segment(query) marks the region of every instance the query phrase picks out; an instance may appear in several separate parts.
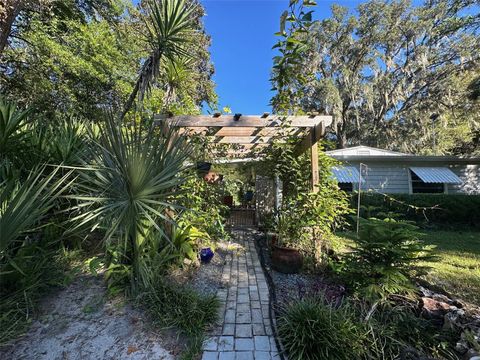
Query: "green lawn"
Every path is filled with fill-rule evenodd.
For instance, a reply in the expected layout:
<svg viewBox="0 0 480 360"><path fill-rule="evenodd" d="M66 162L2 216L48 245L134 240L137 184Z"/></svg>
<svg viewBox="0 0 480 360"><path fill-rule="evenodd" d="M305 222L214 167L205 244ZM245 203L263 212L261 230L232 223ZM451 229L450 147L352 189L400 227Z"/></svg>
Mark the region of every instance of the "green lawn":
<svg viewBox="0 0 480 360"><path fill-rule="evenodd" d="M433 253L440 258L435 262L428 262L425 264L432 267L425 279L431 283L436 285L442 288L451 294L469 302L480 305L480 232L464 231L426 231L424 241L428 244L436 246Z"/></svg>
<svg viewBox="0 0 480 360"><path fill-rule="evenodd" d="M480 306L480 231L422 231L425 235L423 238L426 244L434 246L433 254L437 256L437 260L422 263L432 268L424 278L429 282L443 289L454 296ZM345 251L352 243L353 233L338 233L334 240L334 247L338 251Z"/></svg>

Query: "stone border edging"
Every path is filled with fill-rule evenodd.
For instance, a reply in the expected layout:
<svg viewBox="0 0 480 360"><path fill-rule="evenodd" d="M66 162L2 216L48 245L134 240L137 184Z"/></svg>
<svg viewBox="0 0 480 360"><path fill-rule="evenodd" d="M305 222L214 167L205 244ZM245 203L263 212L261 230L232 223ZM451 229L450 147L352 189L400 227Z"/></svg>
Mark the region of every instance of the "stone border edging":
<svg viewBox="0 0 480 360"><path fill-rule="evenodd" d="M275 287L273 280L269 272L266 268L264 255L261 247L259 243L259 237L255 236L255 244L260 261L261 266L267 281L268 286L270 295L269 303L270 325L271 323L272 334L275 340L277 347L278 351L278 355L281 360L288 360L288 357L286 355L286 351L280 338L277 334L276 318L274 306L277 306ZM261 236L267 240L264 232Z"/></svg>

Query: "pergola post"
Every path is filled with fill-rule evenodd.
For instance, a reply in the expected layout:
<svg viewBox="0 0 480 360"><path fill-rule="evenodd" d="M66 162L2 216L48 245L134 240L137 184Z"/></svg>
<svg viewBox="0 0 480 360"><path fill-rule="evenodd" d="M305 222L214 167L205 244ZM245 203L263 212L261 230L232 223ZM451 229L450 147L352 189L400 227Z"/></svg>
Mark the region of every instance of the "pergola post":
<svg viewBox="0 0 480 360"><path fill-rule="evenodd" d="M322 123L320 123L311 129L309 139L309 143L311 159L311 184L313 192L318 192L319 174L318 151L318 142L320 138L323 134L324 128Z"/></svg>

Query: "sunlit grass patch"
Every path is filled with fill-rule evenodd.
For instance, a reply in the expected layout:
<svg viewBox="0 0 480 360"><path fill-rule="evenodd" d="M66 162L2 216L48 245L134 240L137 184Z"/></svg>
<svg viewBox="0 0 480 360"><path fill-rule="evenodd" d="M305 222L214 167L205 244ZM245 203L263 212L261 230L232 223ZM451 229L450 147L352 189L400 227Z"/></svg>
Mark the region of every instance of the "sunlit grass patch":
<svg viewBox="0 0 480 360"><path fill-rule="evenodd" d="M426 262L423 264L431 267L430 271L424 278L431 283L442 288L446 291L467 301L476 304L480 304L480 232L468 231L463 232L443 231L426 231L424 239L425 242L435 246L434 253L438 257L438 261L432 262Z"/></svg>

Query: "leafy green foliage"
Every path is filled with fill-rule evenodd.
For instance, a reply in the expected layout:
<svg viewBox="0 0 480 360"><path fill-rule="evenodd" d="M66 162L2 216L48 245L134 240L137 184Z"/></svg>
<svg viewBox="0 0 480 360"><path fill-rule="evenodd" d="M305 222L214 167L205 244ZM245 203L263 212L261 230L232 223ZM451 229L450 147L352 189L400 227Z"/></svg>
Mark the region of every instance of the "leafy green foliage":
<svg viewBox="0 0 480 360"><path fill-rule="evenodd" d="M0 184L0 261L3 263L11 258L11 254L16 252L26 239L26 233L39 225L42 220L53 206L56 198L60 195L67 189L69 184L67 181L71 173L68 173L56 181L54 178L59 168L51 172L48 176L44 177L45 168L40 168L35 170L25 182L19 185L12 181Z"/></svg>
<svg viewBox="0 0 480 360"><path fill-rule="evenodd" d="M361 212L363 217L367 216L378 217L380 213L395 213L405 220L414 221L417 225L425 228L432 227L450 227L462 229L468 226L475 227L480 225L480 213L477 211L480 207L480 196L476 195L445 194L398 194L385 196L381 194L371 193L362 193L361 200L365 210ZM356 206L357 200L356 194L352 194L351 201L352 206Z"/></svg>
<svg viewBox="0 0 480 360"><path fill-rule="evenodd" d="M311 360L330 359L345 359L360 358L363 351L362 344L362 334L354 320L353 309L346 304L336 309L330 306L321 298L307 298L286 305L281 311L278 321L278 334L282 341L290 359L298 360L305 359Z"/></svg>
<svg viewBox="0 0 480 360"><path fill-rule="evenodd" d="M36 122L30 127L28 142L34 147L33 151L37 154L35 161L42 161L47 163L60 164L67 166L79 165L89 157L89 153L88 149L89 141L87 133L87 127L84 121L73 118L69 118L50 122L44 125Z"/></svg>
<svg viewBox="0 0 480 360"><path fill-rule="evenodd" d="M24 126L30 110L19 110L15 104L7 101L3 96L0 96L0 165L3 169L3 173L11 163L19 167L22 157L25 133L22 129ZM6 178L6 174L0 174L0 181L2 181Z"/></svg>
<svg viewBox="0 0 480 360"><path fill-rule="evenodd" d="M423 242L418 239L420 235L417 231L417 227L409 223L390 219L381 220L372 218L367 220L361 218L360 231L353 250L344 256L345 266L342 270L353 289L364 296L368 300L373 302L386 300L392 294L410 293L414 290L409 277L421 274L423 270L418 264L420 260L432 259L427 253L427 249Z"/></svg>
<svg viewBox="0 0 480 360"><path fill-rule="evenodd" d="M209 183L205 181L193 172L182 185L176 198L179 205L185 209L180 215L182 220L189 224L191 224L199 230L208 234L213 240L218 239L225 239L229 236L224 227L225 217L228 210L227 206L223 205L222 198L223 194L222 190L218 185Z"/></svg>
<svg viewBox="0 0 480 360"><path fill-rule="evenodd" d="M197 245L197 241L205 241L209 240L209 234L202 232L192 225L190 224L187 225L181 222L179 222L177 226L174 226L173 231L171 238L171 242L175 256L178 258L177 262L182 261L186 258L194 261L197 257L198 246Z"/></svg>
<svg viewBox="0 0 480 360"><path fill-rule="evenodd" d="M272 47L279 50L280 55L273 57L273 69L271 78L272 90L276 90L277 94L272 98L271 103L275 111L280 113L295 112L299 109L299 102L304 95L301 90L303 85L307 83L309 77L314 74L308 72L308 67L303 67L302 59L305 57L309 49L309 45L305 37L313 23L312 18L313 11L307 9L317 4L314 1L304 0L291 0L289 6L289 10L284 12L280 19L280 30L276 35L281 39Z"/></svg>
<svg viewBox="0 0 480 360"><path fill-rule="evenodd" d="M149 285L149 280L141 269L144 262L144 248L146 231L152 227L165 237L162 223L171 221L164 211L173 205L167 200L173 195L175 190L185 179L179 175L184 169L184 163L189 153L184 139L172 132L160 134L154 123L140 124L127 129L117 123L115 119L110 117L99 127L100 135L98 141L94 142L94 160L93 165L86 163L80 173L79 194L69 197L79 202L75 209L81 213L72 220L77 222L77 229L87 225L94 229L98 227L104 229L106 243L116 243L121 251L120 263L132 265L131 285L134 292L138 289Z"/></svg>
<svg viewBox="0 0 480 360"><path fill-rule="evenodd" d="M327 241L333 228L342 223L343 216L351 212L348 206L348 199L345 193L339 189L331 174L331 169L335 162L321 151L319 153L319 182L314 192L311 188L310 175L310 160L305 154L298 156L295 151L295 144L283 143L274 143L272 147L264 151L264 160L260 164L257 171L278 175L283 184L283 194L282 205L278 215L277 229L282 244L302 250L314 263L321 263L323 259L322 248L327 246Z"/></svg>
<svg viewBox="0 0 480 360"><path fill-rule="evenodd" d="M137 80L121 114L122 119L131 108L136 97L139 96L139 101L142 102L145 92L151 89L154 81L159 75L160 69L163 61L174 63L180 59L192 56L187 46L192 39L190 35L195 29L195 25L193 19L195 8L193 4L182 0L164 0L162 1L150 0L146 2L148 8L147 13L143 18L147 32L146 40L149 45L149 55L143 63Z"/></svg>
<svg viewBox="0 0 480 360"><path fill-rule="evenodd" d="M173 284L157 278L147 292L143 294L140 299L141 303L145 306L152 317L154 322L163 328L168 327L174 327L189 338L190 343L187 349L182 354L182 358L187 359L196 359L201 352L204 335L204 331L216 321L218 314L219 301L215 295L202 295L190 288Z"/></svg>
<svg viewBox="0 0 480 360"><path fill-rule="evenodd" d="M380 307L374 315L366 321L364 310L358 303L345 301L339 305L335 306L326 302L324 298L319 296L306 298L286 304L281 308L278 323L278 332L287 351L289 358L296 359L366 359L377 359L418 358L431 356L443 359L458 359L451 349L455 343L455 334L438 328L428 321L416 316L410 307Z"/></svg>
<svg viewBox="0 0 480 360"><path fill-rule="evenodd" d="M150 18L148 7L141 7L147 3L143 1L136 6L120 0L104 1L112 7L105 7L102 12L80 16L65 16L61 13L49 12L49 6L45 5L40 11L22 11L16 28L15 39L4 51L0 63L0 92L24 106L31 106L39 116L45 116L45 122L54 121L55 117L63 118L73 116L91 121L101 121L106 106L121 109L132 92L143 64L150 54L152 44L147 26ZM192 8L190 23L193 30L190 34L174 34L177 39L182 35L182 42L187 41L191 44L188 49L192 58L183 71L182 80L173 84L177 97L168 97L166 72L169 62L161 60L158 76L152 84L149 98L143 102L142 107L150 113L169 111L186 114L199 113L199 107L204 102L215 104L216 97L212 80L213 69L208 48L211 40L205 33L201 18L205 14L201 5L188 0L188 8ZM79 2L64 5L67 11L74 11Z"/></svg>
<svg viewBox="0 0 480 360"><path fill-rule="evenodd" d="M216 319L217 315L218 299L213 295L206 296L199 294L192 289L168 283L164 281L158 280L144 296L143 300L148 308L148 310L162 326L175 327L188 335L195 335L204 331L208 325L213 323Z"/></svg>

